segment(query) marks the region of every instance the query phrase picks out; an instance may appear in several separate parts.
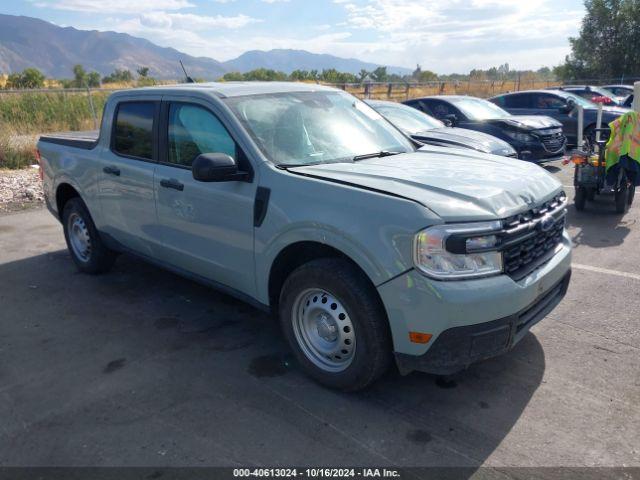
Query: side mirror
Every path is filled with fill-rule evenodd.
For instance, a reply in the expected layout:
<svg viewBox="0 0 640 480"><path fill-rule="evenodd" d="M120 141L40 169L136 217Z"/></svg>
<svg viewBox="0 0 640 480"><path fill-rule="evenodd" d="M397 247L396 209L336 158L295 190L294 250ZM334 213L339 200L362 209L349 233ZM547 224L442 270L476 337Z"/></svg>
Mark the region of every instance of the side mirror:
<svg viewBox="0 0 640 480"><path fill-rule="evenodd" d="M244 181L248 179L248 173L238 171L238 166L235 160L227 154L219 153L206 153L200 155L193 161L192 168L192 174L194 179L198 181L207 182Z"/></svg>
<svg viewBox="0 0 640 480"><path fill-rule="evenodd" d="M448 120L449 124L448 126L454 126L456 125L458 120L456 115L454 114L448 114L443 117L443 121L445 122L445 125Z"/></svg>
<svg viewBox="0 0 640 480"><path fill-rule="evenodd" d="M558 109L562 113L569 113L574 110L575 106L575 102L572 100L568 100L566 104Z"/></svg>
<svg viewBox="0 0 640 480"><path fill-rule="evenodd" d="M442 123L447 127L453 127L452 121L449 119L446 118L442 120Z"/></svg>

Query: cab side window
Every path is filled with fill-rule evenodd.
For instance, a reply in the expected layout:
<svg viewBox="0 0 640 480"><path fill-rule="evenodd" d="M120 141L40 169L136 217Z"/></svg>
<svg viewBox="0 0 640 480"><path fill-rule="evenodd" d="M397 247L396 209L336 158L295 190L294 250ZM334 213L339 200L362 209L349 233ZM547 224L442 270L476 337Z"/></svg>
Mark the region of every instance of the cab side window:
<svg viewBox="0 0 640 480"><path fill-rule="evenodd" d="M115 124L113 132L113 151L118 154L125 156L149 160L153 160L153 126L156 104L152 102L123 102L118 105L115 117Z"/></svg>
<svg viewBox="0 0 640 480"><path fill-rule="evenodd" d="M236 159L236 144L222 123L208 110L197 105L176 103L172 103L169 108L168 131L168 163L190 168L193 162L200 154L211 153L224 153Z"/></svg>

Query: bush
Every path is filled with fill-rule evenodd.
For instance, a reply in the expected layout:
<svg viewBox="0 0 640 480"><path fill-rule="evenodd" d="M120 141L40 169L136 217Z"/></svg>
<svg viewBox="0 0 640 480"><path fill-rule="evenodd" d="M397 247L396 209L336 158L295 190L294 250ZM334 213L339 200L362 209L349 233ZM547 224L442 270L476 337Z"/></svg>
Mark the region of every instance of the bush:
<svg viewBox="0 0 640 480"><path fill-rule="evenodd" d="M26 143L18 143L12 140L8 134L0 132L0 169L17 169L27 167L35 163L35 157L34 153L35 147Z"/></svg>

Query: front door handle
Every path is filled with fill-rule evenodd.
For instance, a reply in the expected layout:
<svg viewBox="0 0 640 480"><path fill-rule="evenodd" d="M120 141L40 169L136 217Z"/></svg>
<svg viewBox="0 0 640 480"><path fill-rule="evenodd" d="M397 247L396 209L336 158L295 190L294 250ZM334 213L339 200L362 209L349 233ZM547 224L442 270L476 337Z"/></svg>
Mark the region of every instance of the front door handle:
<svg viewBox="0 0 640 480"><path fill-rule="evenodd" d="M116 176L120 176L120 169L116 168L118 167L110 166L108 166L103 168L103 172L107 174Z"/></svg>
<svg viewBox="0 0 640 480"><path fill-rule="evenodd" d="M160 185L165 188L171 188L179 191L183 191L184 189L184 184L175 179L163 179L160 181Z"/></svg>

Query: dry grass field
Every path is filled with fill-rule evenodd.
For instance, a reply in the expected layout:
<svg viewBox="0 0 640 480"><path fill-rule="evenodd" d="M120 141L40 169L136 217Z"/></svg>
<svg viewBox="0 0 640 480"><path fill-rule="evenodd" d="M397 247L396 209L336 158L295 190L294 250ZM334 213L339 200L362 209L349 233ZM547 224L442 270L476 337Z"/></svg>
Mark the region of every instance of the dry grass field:
<svg viewBox="0 0 640 480"><path fill-rule="evenodd" d="M43 90L12 93L0 91L0 168L20 168L30 164L35 145L15 145L11 138L57 131L82 130L94 129L99 122L106 99L113 90L135 88L135 84L108 84L108 89L87 91ZM522 78L518 81L460 81L434 82L426 84L385 84L355 85L335 85L360 98L386 99L396 101L402 101L412 98L430 95L471 95L485 98L499 93L527 89L545 88L555 83L548 81L541 81L534 78Z"/></svg>

